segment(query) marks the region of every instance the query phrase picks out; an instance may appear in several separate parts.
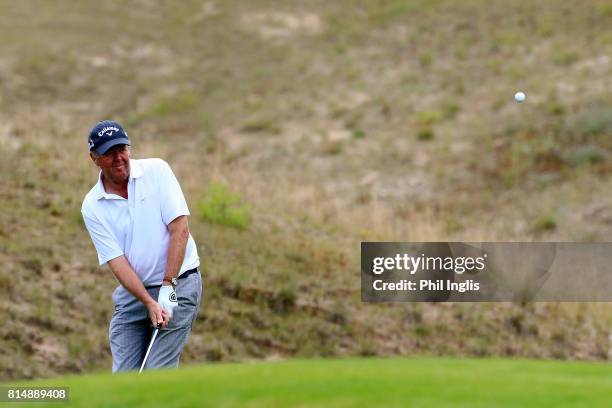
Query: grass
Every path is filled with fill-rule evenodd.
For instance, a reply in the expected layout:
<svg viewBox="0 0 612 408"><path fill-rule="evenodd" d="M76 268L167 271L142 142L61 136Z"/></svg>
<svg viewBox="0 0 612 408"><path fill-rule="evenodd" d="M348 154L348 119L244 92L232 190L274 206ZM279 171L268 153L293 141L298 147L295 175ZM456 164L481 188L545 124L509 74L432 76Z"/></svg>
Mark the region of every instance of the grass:
<svg viewBox="0 0 612 408"><path fill-rule="evenodd" d="M241 203L239 194L230 192L226 185L219 183L210 183L204 199L198 203L197 207L200 216L210 222L243 230L249 227L251 217L247 206Z"/></svg>
<svg viewBox="0 0 612 408"><path fill-rule="evenodd" d="M373 406L400 407L605 407L609 405L609 391L612 386L612 367L606 364L596 363L487 359L450 359L414 358L403 359L296 360L279 362L187 366L175 371L151 371L140 375L133 373L114 375L100 374L77 377L68 377L18 384L22 386L62 386L70 388L70 402L53 404L58 407L149 407L154 406L177 407L205 406L216 407L303 407L369 407Z"/></svg>
<svg viewBox="0 0 612 408"><path fill-rule="evenodd" d="M86 154L85 134L99 119L114 118L126 124L136 158L162 157L172 165L192 211L190 226L206 272L204 305L185 353L185 361L220 360L232 361L273 356L337 356L415 353L609 359L610 307L569 305L562 314L551 304L525 311L527 323L543 328L538 335L526 337L506 331L514 305L408 305L381 307L359 303L357 242L361 240L533 240L545 235L548 240L610 240L608 208L611 201L610 130L609 62L604 57L612 55L610 6L599 0L577 6L558 0L543 2L389 0L356 4L349 1L273 4L264 1L155 3L143 1L127 15L116 2L8 2L4 5L0 57L0 264L1 309L8 318L0 337L5 356L0 362L0 379L40 377L108 368L107 325L113 311L110 296L116 283L108 269L98 269L94 250L80 218L80 203L98 174ZM546 334L561 329L568 342L558 349ZM424 312L416 328L403 315L417 308ZM528 101L518 106L511 97L519 89L527 91ZM325 139L333 129L346 129L346 139ZM216 192L208 187L219 179L226 182ZM281 34L271 38L260 35L271 30ZM21 278L18 291L11 282L16 275ZM314 21L317 30L303 29Z"/></svg>
<svg viewBox="0 0 612 408"><path fill-rule="evenodd" d="M443 118L442 112L431 110L433 111L424 111L418 112L416 116L416 120L417 124L422 125L431 125L440 122Z"/></svg>
<svg viewBox="0 0 612 408"><path fill-rule="evenodd" d="M433 139L434 139L434 132L430 129L422 129L418 131L417 135L417 139L421 141L429 141Z"/></svg>
<svg viewBox="0 0 612 408"><path fill-rule="evenodd" d="M553 230L558 227L557 226L557 222L554 216L552 215L547 215L540 218L536 221L534 226L535 230L540 231L548 231Z"/></svg>
<svg viewBox="0 0 612 408"><path fill-rule="evenodd" d="M608 106L608 107L601 106L601 107L592 108L579 113L574 119L573 127L577 133L586 138L609 137L612 133L612 108Z"/></svg>

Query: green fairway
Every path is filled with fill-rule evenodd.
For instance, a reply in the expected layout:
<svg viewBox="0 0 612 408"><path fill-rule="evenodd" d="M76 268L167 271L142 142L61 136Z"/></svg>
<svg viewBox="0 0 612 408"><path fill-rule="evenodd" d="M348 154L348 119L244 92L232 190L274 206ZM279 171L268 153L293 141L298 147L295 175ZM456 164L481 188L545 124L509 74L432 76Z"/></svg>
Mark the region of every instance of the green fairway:
<svg viewBox="0 0 612 408"><path fill-rule="evenodd" d="M246 406L250 407L323 406L344 407L399 406L437 407L610 407L612 395L612 365L603 363L482 359L454 359L415 358L403 359L296 360L279 362L263 362L239 364L221 364L183 367L178 370L147 372L140 376L136 373L115 375L105 374L66 377L20 384L31 386L70 386L70 402L51 406L90 407L197 407L204 406L225 407ZM6 405L25 406L21 403Z"/></svg>

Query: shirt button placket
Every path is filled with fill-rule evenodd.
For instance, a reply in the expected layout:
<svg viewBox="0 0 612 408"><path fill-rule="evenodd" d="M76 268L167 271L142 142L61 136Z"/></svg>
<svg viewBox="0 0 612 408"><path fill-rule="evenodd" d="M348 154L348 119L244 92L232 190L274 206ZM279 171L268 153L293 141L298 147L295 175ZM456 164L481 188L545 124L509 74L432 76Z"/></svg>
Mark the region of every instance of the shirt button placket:
<svg viewBox="0 0 612 408"><path fill-rule="evenodd" d="M129 190L130 190L128 194L128 207L130 218L133 223L134 217L134 209L135 201L136 201L134 196L135 194L135 184L133 180L130 180Z"/></svg>

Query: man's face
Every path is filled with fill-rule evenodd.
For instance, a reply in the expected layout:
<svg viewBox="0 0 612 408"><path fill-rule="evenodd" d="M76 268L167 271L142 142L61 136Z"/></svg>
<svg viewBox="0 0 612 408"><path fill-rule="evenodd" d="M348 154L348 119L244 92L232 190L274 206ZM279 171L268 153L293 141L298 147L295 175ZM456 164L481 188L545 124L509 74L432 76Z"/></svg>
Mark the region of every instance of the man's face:
<svg viewBox="0 0 612 408"><path fill-rule="evenodd" d="M92 159L96 165L100 168L104 176L108 178L115 183L121 183L126 181L129 176L130 166L129 162L130 156L130 150L128 145L123 144L114 146L103 155L99 155L91 154Z"/></svg>

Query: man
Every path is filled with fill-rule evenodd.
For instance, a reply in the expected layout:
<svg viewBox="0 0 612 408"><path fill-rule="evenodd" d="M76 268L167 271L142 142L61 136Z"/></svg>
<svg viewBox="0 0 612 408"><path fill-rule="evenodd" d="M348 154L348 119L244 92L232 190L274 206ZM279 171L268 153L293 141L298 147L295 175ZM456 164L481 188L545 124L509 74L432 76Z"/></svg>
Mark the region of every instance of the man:
<svg viewBox="0 0 612 408"><path fill-rule="evenodd" d="M107 263L120 284L112 294L115 310L109 328L109 336L113 360L113 372L138 369L143 361L154 327L161 323L161 329L150 352L145 368L178 367L180 355L198 313L201 298L202 286L197 249L188 227L189 210L179 184L168 164L160 159L131 160L130 140L122 126L115 121L101 121L91 129L88 139L91 160L100 168L98 181L85 197L81 210L86 226L97 252L100 265Z"/></svg>

